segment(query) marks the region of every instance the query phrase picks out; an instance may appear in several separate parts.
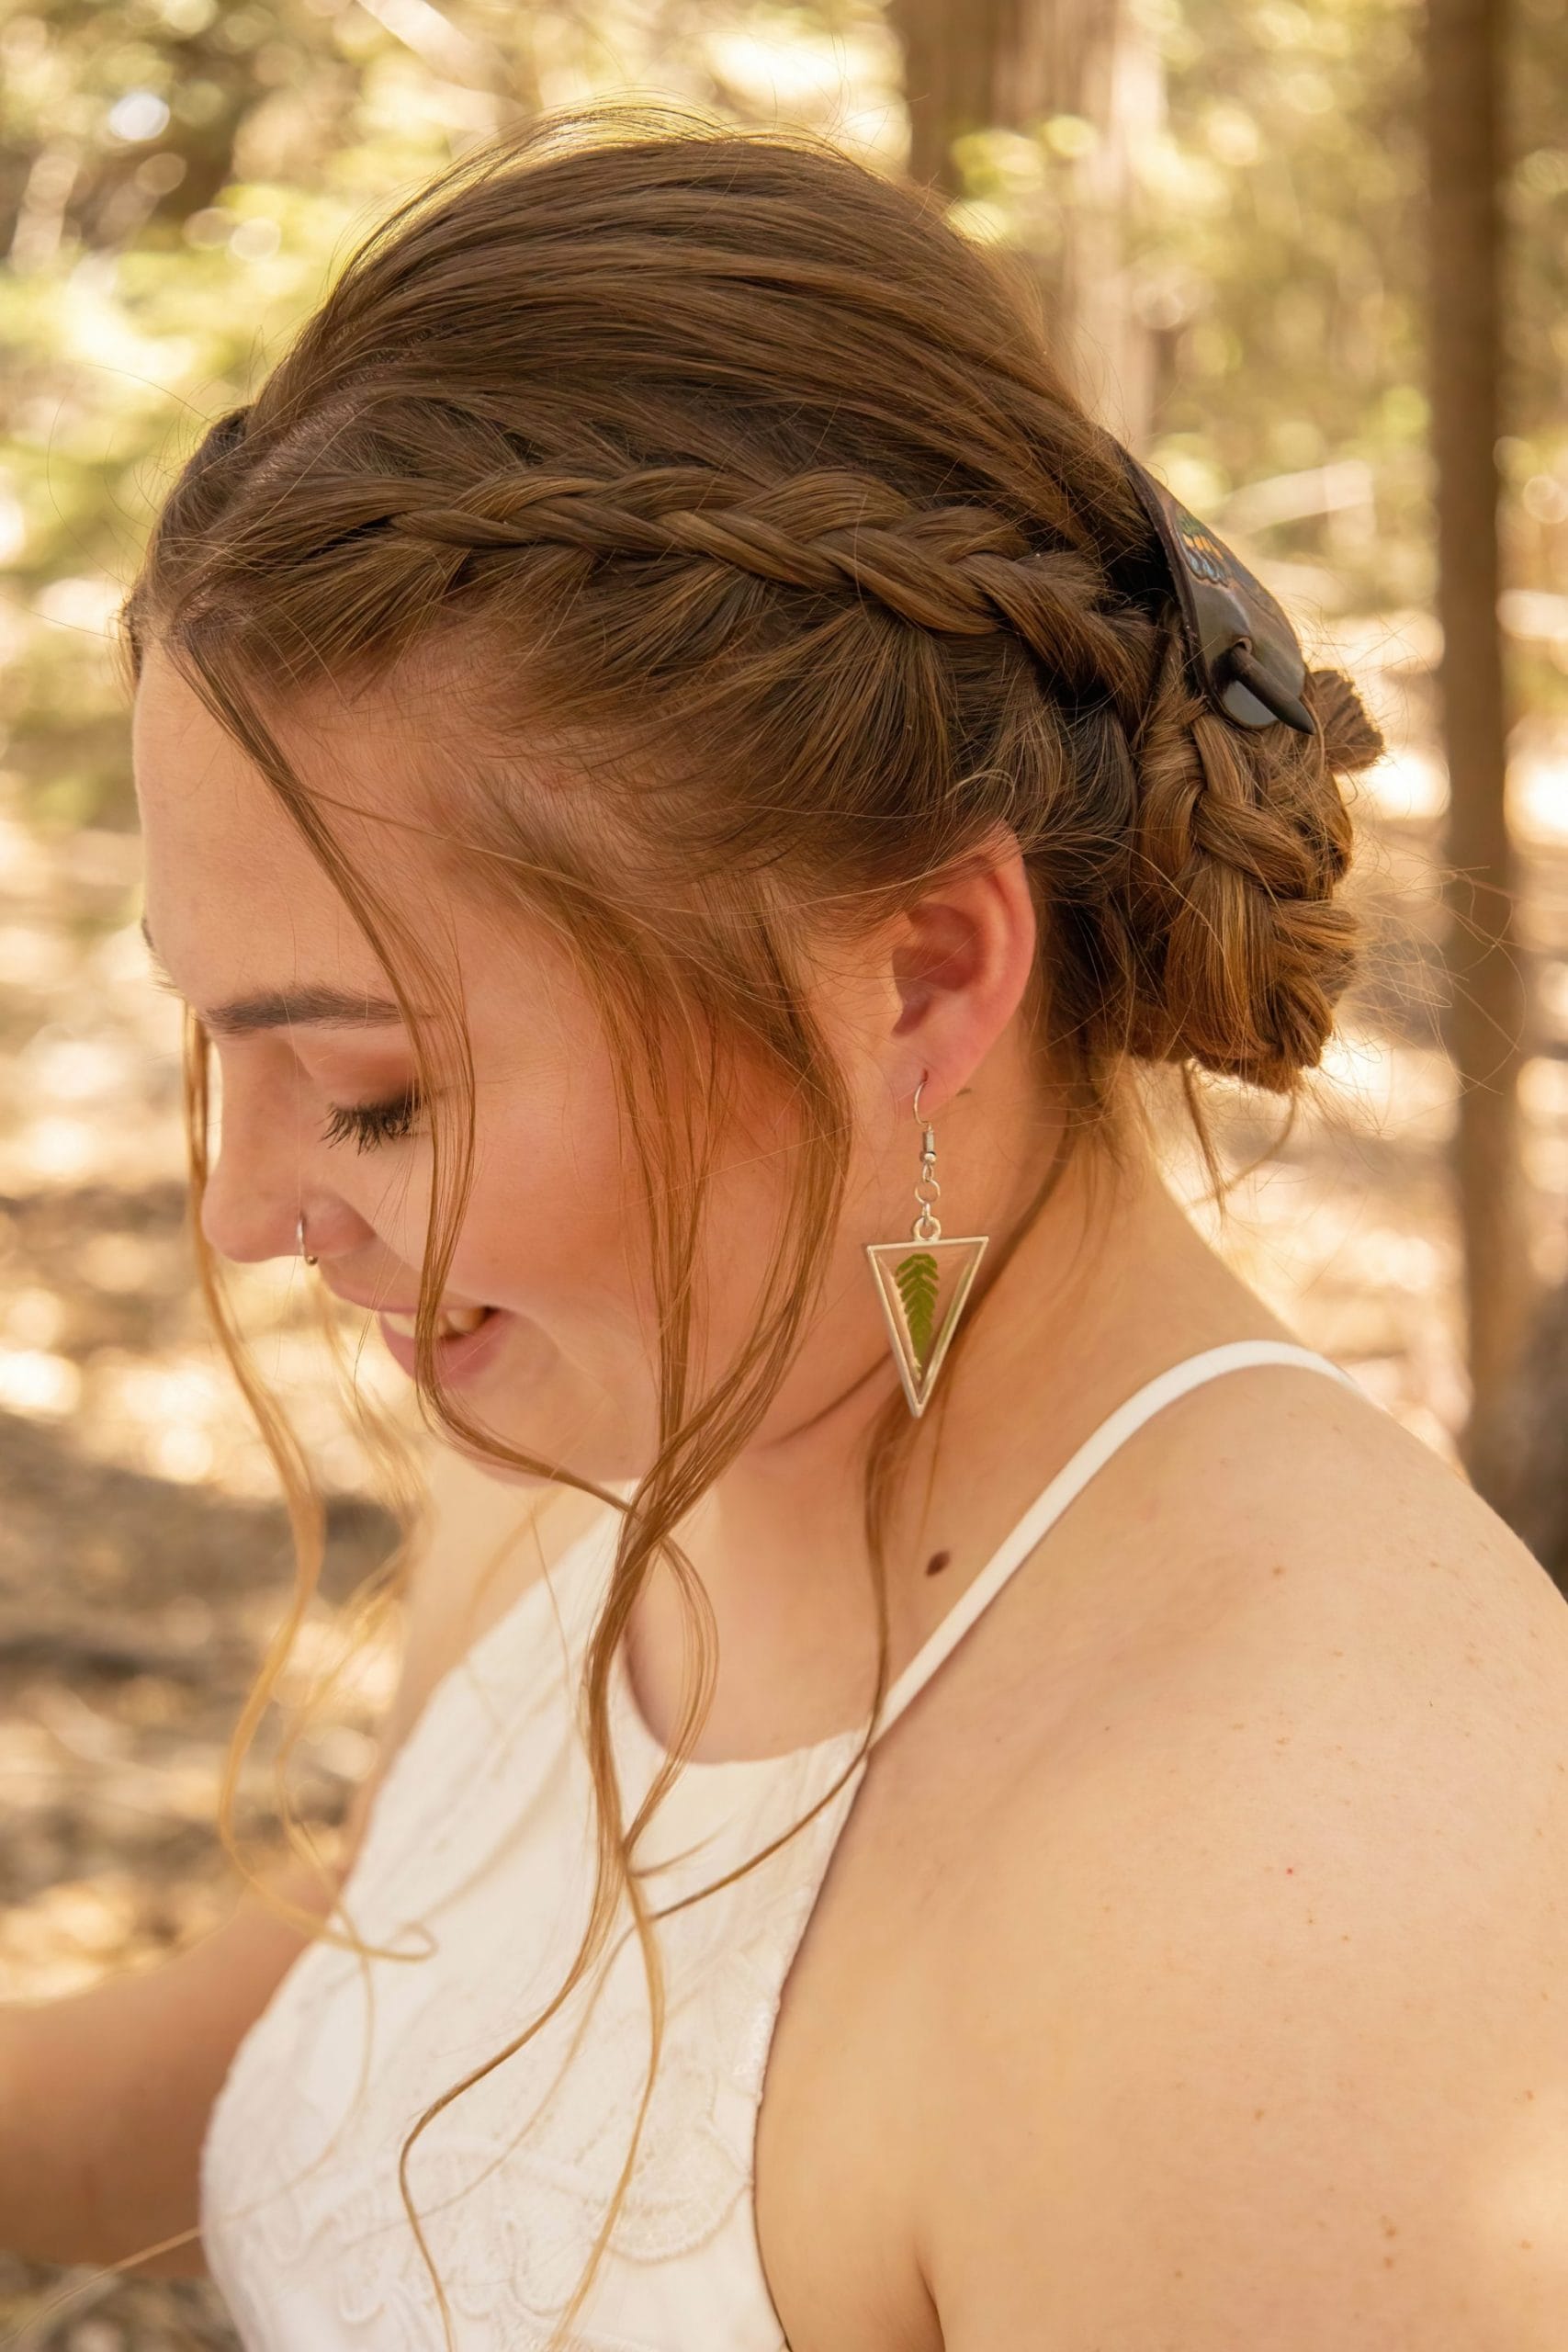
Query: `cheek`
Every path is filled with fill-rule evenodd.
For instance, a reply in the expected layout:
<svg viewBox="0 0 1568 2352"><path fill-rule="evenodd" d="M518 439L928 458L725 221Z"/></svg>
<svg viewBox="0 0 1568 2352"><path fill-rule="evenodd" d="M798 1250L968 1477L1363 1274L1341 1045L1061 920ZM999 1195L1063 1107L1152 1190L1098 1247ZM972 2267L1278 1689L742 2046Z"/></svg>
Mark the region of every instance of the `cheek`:
<svg viewBox="0 0 1568 2352"><path fill-rule="evenodd" d="M637 1269L648 1261L647 1221L637 1214L640 1184L623 1161L613 1102L587 1099L587 1088L576 1088L568 1102L543 1114L533 1106L479 1124L473 1188L450 1278L452 1288L546 1322L612 1319L622 1325L637 1313Z"/></svg>

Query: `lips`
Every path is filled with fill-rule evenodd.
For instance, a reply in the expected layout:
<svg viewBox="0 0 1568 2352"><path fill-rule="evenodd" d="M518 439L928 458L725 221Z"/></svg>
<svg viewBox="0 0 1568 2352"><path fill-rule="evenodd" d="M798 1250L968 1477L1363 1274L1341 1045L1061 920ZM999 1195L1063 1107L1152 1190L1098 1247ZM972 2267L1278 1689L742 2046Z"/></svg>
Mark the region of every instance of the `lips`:
<svg viewBox="0 0 1568 2352"><path fill-rule="evenodd" d="M505 1310L493 1308L462 1311L465 1316L480 1315L476 1327L436 1338L434 1361L444 1385L455 1386L479 1374L499 1348L514 1318ZM417 1377L415 1345L412 1331L413 1317L405 1315L390 1316L383 1310L377 1317L389 1354L410 1377Z"/></svg>

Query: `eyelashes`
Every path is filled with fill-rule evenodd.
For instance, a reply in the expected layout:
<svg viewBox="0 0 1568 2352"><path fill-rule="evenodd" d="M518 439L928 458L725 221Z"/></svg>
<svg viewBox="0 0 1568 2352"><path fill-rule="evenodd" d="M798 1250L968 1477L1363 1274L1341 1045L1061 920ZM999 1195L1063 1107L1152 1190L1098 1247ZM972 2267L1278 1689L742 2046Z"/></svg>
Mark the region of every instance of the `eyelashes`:
<svg viewBox="0 0 1568 2352"><path fill-rule="evenodd" d="M349 1106L333 1106L322 1131L323 1139L331 1146L352 1140L360 1152L410 1138L423 1104L417 1090L410 1089L383 1102Z"/></svg>

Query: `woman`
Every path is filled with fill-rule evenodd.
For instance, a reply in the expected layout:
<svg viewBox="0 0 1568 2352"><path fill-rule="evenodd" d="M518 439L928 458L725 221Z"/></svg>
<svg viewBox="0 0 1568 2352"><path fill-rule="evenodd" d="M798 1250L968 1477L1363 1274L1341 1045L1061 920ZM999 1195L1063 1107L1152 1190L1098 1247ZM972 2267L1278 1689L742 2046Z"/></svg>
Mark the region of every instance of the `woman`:
<svg viewBox="0 0 1568 2352"><path fill-rule="evenodd" d="M1304 668L1279 609L1076 408L995 267L919 199L812 141L612 117L542 128L463 162L368 240L252 404L214 426L175 485L127 609L150 937L222 1063L222 1152L208 1170L202 1057L191 1095L203 1258L253 1261L299 1250L336 1296L371 1309L448 1456L558 1496L506 1586L436 1550L414 1577L405 1679L337 1882L302 1872L165 1968L12 2023L6 2150L13 2237L46 2256L210 2262L247 2345L276 2352L592 2346L598 2352L994 2352L999 2346L1559 2352L1567 2321L1568 1627L1544 1573L1473 1493L1224 1269L1160 1181L1144 1082L1204 1069L1293 1098L1356 963L1343 785L1379 748L1346 680Z"/></svg>

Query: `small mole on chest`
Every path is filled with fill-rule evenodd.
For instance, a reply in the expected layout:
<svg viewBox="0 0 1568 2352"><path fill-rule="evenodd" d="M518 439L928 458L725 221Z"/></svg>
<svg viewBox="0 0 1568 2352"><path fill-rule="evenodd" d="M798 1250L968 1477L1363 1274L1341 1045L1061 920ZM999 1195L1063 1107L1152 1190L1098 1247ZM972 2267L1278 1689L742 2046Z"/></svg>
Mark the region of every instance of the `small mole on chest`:
<svg viewBox="0 0 1568 2352"><path fill-rule="evenodd" d="M934 1554L928 1562L925 1571L926 1576L933 1576L944 1569L950 1563L952 1556L951 1550L943 1549Z"/></svg>

